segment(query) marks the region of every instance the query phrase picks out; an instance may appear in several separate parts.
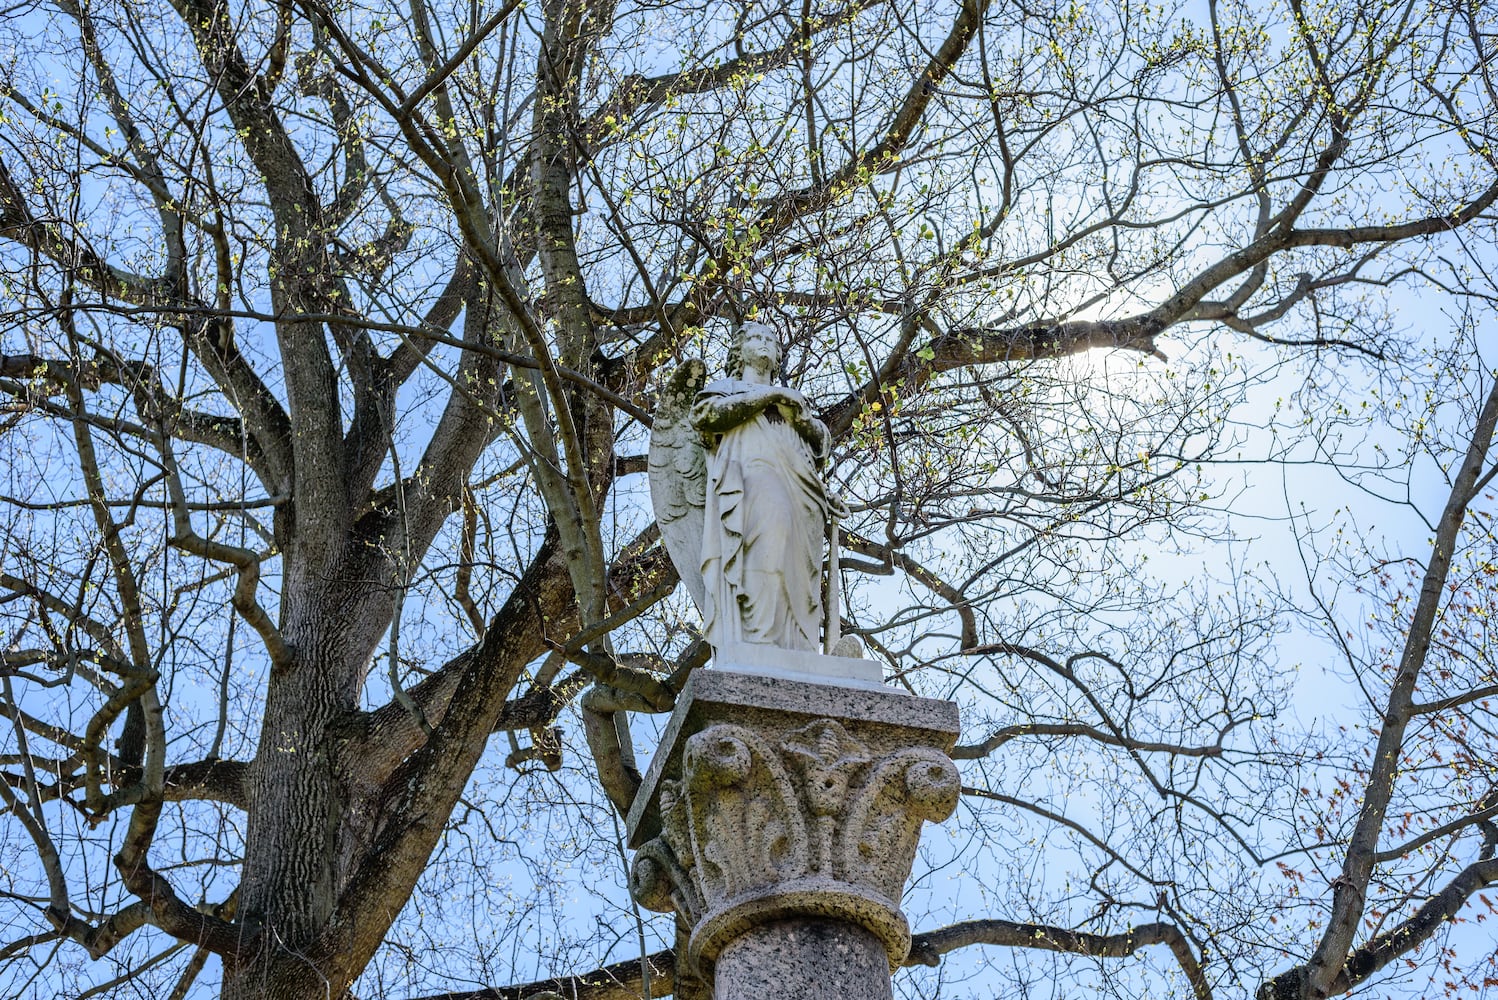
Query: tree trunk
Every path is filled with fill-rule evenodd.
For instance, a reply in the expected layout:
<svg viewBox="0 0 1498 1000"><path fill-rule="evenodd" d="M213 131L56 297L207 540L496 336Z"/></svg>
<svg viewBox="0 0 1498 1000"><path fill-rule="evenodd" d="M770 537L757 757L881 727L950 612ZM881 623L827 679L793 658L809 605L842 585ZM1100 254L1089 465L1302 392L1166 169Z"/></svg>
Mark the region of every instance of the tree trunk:
<svg viewBox="0 0 1498 1000"><path fill-rule="evenodd" d="M375 818L369 788L356 802L340 769L338 737L341 723L357 708L357 697L380 633L371 635L380 616L370 614L372 601L387 600L356 581L361 574L326 570L319 574L287 572L281 627L294 656L291 666L270 676L258 752L251 769L239 911L259 945L239 963L225 962L223 993L225 1000L318 1000L342 996L355 971L346 968L327 932L342 887L363 843L367 843Z"/></svg>

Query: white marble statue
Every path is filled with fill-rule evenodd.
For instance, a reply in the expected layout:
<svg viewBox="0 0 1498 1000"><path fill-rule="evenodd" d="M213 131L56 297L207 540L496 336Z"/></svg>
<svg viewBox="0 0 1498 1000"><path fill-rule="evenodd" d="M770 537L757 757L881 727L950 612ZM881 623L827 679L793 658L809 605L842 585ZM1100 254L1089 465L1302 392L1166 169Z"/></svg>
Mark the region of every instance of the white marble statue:
<svg viewBox="0 0 1498 1000"><path fill-rule="evenodd" d="M650 449L650 479L653 504L667 550L704 617L706 638L716 651L743 645L817 652L823 623L822 568L832 510L820 471L830 446L830 433L798 391L772 383L780 358L775 332L763 324L747 323L730 355L728 377L705 385L702 361L688 361L670 380L655 416ZM836 624L828 629L829 640L836 642Z"/></svg>

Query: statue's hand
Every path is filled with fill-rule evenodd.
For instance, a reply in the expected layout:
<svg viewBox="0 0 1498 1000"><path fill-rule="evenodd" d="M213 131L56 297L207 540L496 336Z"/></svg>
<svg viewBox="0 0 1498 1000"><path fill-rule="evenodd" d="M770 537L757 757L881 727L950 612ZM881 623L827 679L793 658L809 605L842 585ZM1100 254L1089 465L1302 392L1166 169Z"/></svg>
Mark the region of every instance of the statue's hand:
<svg viewBox="0 0 1498 1000"><path fill-rule="evenodd" d="M794 388L786 387L776 387L770 400L783 409L788 417L805 419L813 415L810 404L804 395Z"/></svg>
<svg viewBox="0 0 1498 1000"><path fill-rule="evenodd" d="M798 392L776 385L767 384L749 386L725 398L735 404L742 405L750 408L750 415L764 409L773 407L785 410L787 416L795 416L799 411L798 407L806 401Z"/></svg>

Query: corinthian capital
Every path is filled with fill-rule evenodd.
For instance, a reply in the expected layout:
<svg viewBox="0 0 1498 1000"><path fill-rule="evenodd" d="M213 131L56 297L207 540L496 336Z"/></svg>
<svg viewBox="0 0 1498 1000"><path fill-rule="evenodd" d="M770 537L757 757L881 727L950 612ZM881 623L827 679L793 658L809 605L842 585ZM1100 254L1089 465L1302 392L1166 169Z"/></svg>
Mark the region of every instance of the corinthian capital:
<svg viewBox="0 0 1498 1000"><path fill-rule="evenodd" d="M934 706L952 706L892 693L834 689L827 700L844 711L837 718L775 709L776 695L797 695L803 708L809 684L740 676L734 683L760 688L763 705L703 713L739 721L704 720L695 733L669 733L681 746L661 748L675 766L661 769L654 786L659 833L639 845L631 879L631 889L644 907L679 913L692 928L687 957L706 973L725 945L752 927L796 916L848 921L869 930L879 939L893 969L907 956L911 936L898 904L912 865L922 823L943 821L954 810L961 785L957 771L945 752L955 731L955 709L944 730L926 729ZM912 716L902 726L885 711L855 712L860 703L882 709L909 708Z"/></svg>

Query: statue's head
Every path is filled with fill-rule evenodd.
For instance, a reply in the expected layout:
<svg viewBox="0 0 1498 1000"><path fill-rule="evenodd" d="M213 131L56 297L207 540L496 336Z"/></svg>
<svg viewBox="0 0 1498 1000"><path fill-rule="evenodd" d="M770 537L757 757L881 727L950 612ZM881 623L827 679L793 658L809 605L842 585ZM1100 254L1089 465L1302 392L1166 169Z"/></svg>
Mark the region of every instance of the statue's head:
<svg viewBox="0 0 1498 1000"><path fill-rule="evenodd" d="M768 357L770 374L774 374L780 365L782 354L777 334L773 327L757 321L746 321L738 330L729 349L726 364L726 374L731 378L742 378L745 368L746 349L750 356Z"/></svg>

